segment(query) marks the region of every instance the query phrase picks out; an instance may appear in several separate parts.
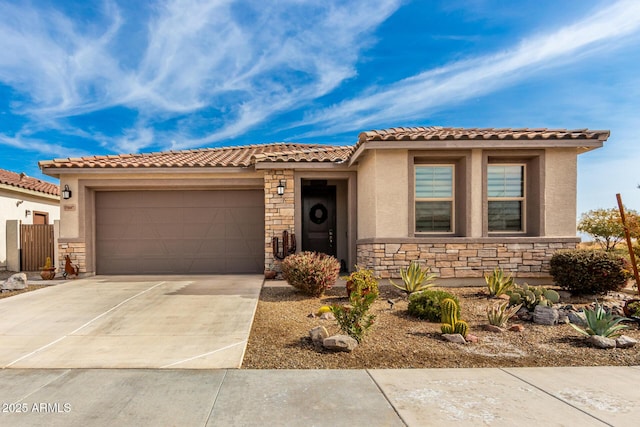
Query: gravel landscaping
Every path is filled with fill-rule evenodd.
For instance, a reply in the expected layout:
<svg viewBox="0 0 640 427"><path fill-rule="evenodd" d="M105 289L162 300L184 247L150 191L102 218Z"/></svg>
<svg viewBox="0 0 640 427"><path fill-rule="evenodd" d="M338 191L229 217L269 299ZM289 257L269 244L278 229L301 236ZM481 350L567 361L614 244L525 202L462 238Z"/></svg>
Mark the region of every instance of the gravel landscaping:
<svg viewBox="0 0 640 427"><path fill-rule="evenodd" d="M309 330L319 325L325 326L332 335L340 332L336 322L308 316L324 305L348 303L344 286L335 286L320 298L309 297L280 281L267 281L262 290L244 360L243 369L415 368L571 366L640 365L640 344L632 348L603 350L589 347L585 342L585 338L567 324L548 326L512 319L509 325L520 324L524 326L523 332L488 332L482 327L487 323L486 308L496 303L496 299L488 299L484 287L443 288L459 297L461 308L461 318L469 323L470 333L478 337L478 343L456 344L442 340L439 324L416 319L408 314L406 297L390 285L380 284L380 298L374 303L372 311L377 317L375 323L362 343L351 353L329 351L314 345L309 337ZM598 300L609 304L621 304L622 299L632 297L623 293L613 293ZM559 305L573 304L576 309L591 303L594 299L582 298L562 299ZM640 331L636 324L630 324L630 328L624 331L625 335L640 341ZM388 299L394 302L392 309Z"/></svg>

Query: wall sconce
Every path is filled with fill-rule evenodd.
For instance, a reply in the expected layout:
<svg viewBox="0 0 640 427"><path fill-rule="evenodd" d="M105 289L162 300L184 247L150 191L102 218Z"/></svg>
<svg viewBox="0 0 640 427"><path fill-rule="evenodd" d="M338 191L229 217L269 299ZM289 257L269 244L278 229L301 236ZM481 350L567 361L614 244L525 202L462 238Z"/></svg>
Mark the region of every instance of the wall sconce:
<svg viewBox="0 0 640 427"><path fill-rule="evenodd" d="M72 191L70 190L68 185L65 185L63 191L62 190L62 195L63 199L67 200L71 198L72 194Z"/></svg>
<svg viewBox="0 0 640 427"><path fill-rule="evenodd" d="M277 187L277 194L281 196L284 195L284 191L286 186L286 180L280 180L279 184Z"/></svg>
<svg viewBox="0 0 640 427"><path fill-rule="evenodd" d="M30 214L31 216L31 210L25 210L25 217L29 216Z"/></svg>

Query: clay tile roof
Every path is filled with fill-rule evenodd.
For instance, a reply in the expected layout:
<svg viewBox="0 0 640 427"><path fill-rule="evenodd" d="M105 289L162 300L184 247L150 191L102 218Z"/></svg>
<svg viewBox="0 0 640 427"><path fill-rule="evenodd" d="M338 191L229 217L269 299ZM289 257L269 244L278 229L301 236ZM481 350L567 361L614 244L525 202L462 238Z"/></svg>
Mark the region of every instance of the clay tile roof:
<svg viewBox="0 0 640 427"><path fill-rule="evenodd" d="M71 168L162 168L185 167L246 167L254 164L257 159L263 159L267 156L283 153L296 153L321 148L321 145L315 145L291 143L273 143L231 147L198 149L139 154L130 154L60 159L39 162L40 167ZM321 157L323 151L317 151Z"/></svg>
<svg viewBox="0 0 640 427"><path fill-rule="evenodd" d="M554 140L594 139L606 140L611 132L604 130L577 129L573 130L561 129L531 128L458 128L434 126L432 127L414 127L408 128L404 127L392 128L384 130L374 130L360 133L357 146L369 141L428 141L451 140Z"/></svg>
<svg viewBox="0 0 640 427"><path fill-rule="evenodd" d="M1 169L0 170L0 184L2 184L34 191L55 196L60 196L60 190L58 185L30 177L23 173L17 173Z"/></svg>
<svg viewBox="0 0 640 427"><path fill-rule="evenodd" d="M273 152L260 154L255 156L256 162L264 161L281 162L334 162L339 163L346 162L354 151L354 146L330 146L311 146L303 148L279 152Z"/></svg>

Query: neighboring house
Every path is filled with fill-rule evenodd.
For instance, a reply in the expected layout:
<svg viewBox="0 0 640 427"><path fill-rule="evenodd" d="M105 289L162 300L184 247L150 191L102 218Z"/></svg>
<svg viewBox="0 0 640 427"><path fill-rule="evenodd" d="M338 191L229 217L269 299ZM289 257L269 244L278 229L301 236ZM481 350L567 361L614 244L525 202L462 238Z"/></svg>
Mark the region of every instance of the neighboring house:
<svg viewBox="0 0 640 427"><path fill-rule="evenodd" d="M58 185L27 176L23 173L17 173L0 169L0 269L4 270L7 266L7 221L19 221L23 224L53 224L53 221L60 219L60 201Z"/></svg>
<svg viewBox="0 0 640 427"><path fill-rule="evenodd" d="M68 185L74 195L63 203L60 234L60 256L67 254L88 274L199 273L259 272L273 263L272 237L282 238L283 230L296 234L297 250L313 250L333 254L351 268L356 264L374 269L381 277L398 276L399 268L414 259L424 260L442 278L479 278L498 264L522 278L548 277L548 261L554 250L576 246L576 201L577 155L602 146L610 131L526 129L473 129L421 127L362 132L355 146L281 143L157 153L58 159L40 162L42 171Z"/></svg>

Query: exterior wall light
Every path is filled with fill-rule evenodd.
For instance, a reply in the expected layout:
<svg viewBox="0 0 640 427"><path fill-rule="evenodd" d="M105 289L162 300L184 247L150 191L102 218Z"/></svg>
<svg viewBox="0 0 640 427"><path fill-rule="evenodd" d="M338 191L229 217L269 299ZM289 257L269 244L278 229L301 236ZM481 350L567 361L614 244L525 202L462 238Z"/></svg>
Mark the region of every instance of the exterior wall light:
<svg viewBox="0 0 640 427"><path fill-rule="evenodd" d="M70 190L68 185L65 185L63 191L62 190L62 195L63 199L67 200L71 198L72 196L72 191Z"/></svg>
<svg viewBox="0 0 640 427"><path fill-rule="evenodd" d="M284 191L286 187L286 180L280 180L279 184L277 187L277 194L281 196L285 195L284 194Z"/></svg>

